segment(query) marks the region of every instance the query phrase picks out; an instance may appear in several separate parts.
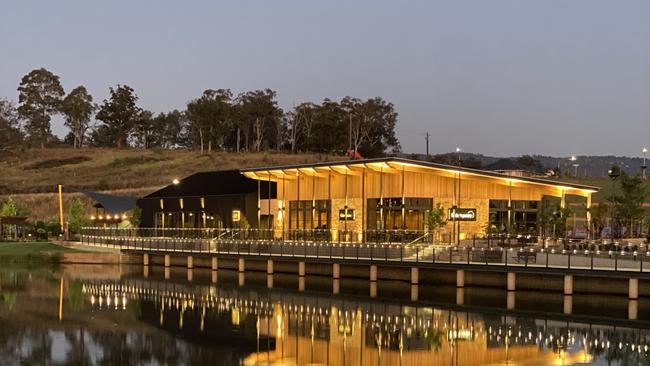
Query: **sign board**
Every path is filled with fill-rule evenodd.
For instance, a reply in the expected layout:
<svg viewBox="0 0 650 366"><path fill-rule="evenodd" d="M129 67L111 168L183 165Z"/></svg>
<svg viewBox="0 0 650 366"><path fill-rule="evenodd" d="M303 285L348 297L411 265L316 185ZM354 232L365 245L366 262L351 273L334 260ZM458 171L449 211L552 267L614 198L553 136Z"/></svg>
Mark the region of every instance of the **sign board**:
<svg viewBox="0 0 650 366"><path fill-rule="evenodd" d="M233 210L232 213L232 221L235 222L239 222L241 219L241 214L240 210Z"/></svg>
<svg viewBox="0 0 650 366"><path fill-rule="evenodd" d="M476 221L477 212L477 208L450 208L448 212L448 220L453 221Z"/></svg>
<svg viewBox="0 0 650 366"><path fill-rule="evenodd" d="M344 210L346 209L342 209L340 210L339 211L339 220L342 221L353 221L355 218L355 213L354 209L350 209Z"/></svg>

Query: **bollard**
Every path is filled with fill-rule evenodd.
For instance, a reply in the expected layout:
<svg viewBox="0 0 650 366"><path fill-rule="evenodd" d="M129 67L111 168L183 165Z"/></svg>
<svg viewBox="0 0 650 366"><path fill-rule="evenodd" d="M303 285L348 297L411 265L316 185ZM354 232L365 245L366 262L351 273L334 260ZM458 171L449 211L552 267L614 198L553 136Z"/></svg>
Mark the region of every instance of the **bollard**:
<svg viewBox="0 0 650 366"><path fill-rule="evenodd" d="M464 270L460 269L456 271L456 284L457 288L463 288L464 286Z"/></svg>
<svg viewBox="0 0 650 366"><path fill-rule="evenodd" d="M564 279L564 295L573 295L573 275L571 274L565 274Z"/></svg>
<svg viewBox="0 0 650 366"><path fill-rule="evenodd" d="M419 290L419 286L416 284L412 284L411 287L411 301L415 302L418 301Z"/></svg>
<svg viewBox="0 0 650 366"><path fill-rule="evenodd" d="M241 274L241 272L245 272L245 260L243 258L239 258L238 263L238 270Z"/></svg>
<svg viewBox="0 0 650 366"><path fill-rule="evenodd" d="M411 285L419 285L419 268L415 267L412 267L411 270Z"/></svg>
<svg viewBox="0 0 650 366"><path fill-rule="evenodd" d="M516 274L513 272L508 272L507 275L507 291L515 291L516 287Z"/></svg>
<svg viewBox="0 0 650 366"><path fill-rule="evenodd" d="M464 305L464 292L465 294L464 288L457 288L456 293L456 304L459 305Z"/></svg>
<svg viewBox="0 0 650 366"><path fill-rule="evenodd" d="M569 315L573 314L572 313L572 311L573 297L569 295L565 295L563 301L563 310L564 314Z"/></svg>
<svg viewBox="0 0 650 366"><path fill-rule="evenodd" d="M638 278L633 278L633 277L629 279L629 299L632 300L637 300L638 298Z"/></svg>
<svg viewBox="0 0 650 366"><path fill-rule="evenodd" d="M333 279L340 279L340 264L336 263L334 263L333 266Z"/></svg>

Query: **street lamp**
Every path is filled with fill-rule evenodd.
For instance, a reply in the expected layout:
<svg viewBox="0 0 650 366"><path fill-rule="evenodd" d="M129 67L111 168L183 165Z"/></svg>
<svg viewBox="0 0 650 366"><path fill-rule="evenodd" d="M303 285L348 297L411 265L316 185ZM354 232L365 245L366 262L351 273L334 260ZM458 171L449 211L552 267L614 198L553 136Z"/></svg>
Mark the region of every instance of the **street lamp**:
<svg viewBox="0 0 650 366"><path fill-rule="evenodd" d="M578 161L576 156L571 156L570 159L571 162L573 162L572 166L574 167L574 177L578 178L577 177L577 175L579 164L574 162Z"/></svg>
<svg viewBox="0 0 650 366"><path fill-rule="evenodd" d="M646 178L646 169L647 171L646 156L648 150L645 146L642 150L643 156L643 164L641 168L642 168L642 175L645 180Z"/></svg>
<svg viewBox="0 0 650 366"><path fill-rule="evenodd" d="M456 204L456 208L460 209L460 189L461 179L460 175L461 157L461 149L460 147L456 147L457 158L458 174L458 184ZM456 220L455 216L453 217L454 221L454 225L456 228L456 234L457 238L456 239L457 245L460 245L460 225L461 225L460 221Z"/></svg>
<svg viewBox="0 0 650 366"><path fill-rule="evenodd" d="M611 202L611 206L610 211L611 209L610 233L610 237L613 244L614 238L614 226L615 204L615 181L620 175L620 169L617 167L612 167L612 169L608 170L608 175L612 182L612 190L610 198Z"/></svg>

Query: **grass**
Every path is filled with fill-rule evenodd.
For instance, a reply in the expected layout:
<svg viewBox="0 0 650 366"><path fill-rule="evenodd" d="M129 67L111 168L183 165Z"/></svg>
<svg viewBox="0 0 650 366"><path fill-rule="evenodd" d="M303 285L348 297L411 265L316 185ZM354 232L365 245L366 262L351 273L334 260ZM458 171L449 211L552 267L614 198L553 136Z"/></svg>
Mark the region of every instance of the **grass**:
<svg viewBox="0 0 650 366"><path fill-rule="evenodd" d="M84 251L60 246L49 242L0 242L0 256L10 256L14 257L21 256L30 256L46 254L69 253L79 253Z"/></svg>
<svg viewBox="0 0 650 366"><path fill-rule="evenodd" d="M25 170L46 169L60 167L66 165L70 165L79 164L91 160L88 156L75 156L73 157L58 159L51 159L39 161L24 167Z"/></svg>
<svg viewBox="0 0 650 366"><path fill-rule="evenodd" d="M20 207L26 210L30 221L47 221L58 215L57 184L64 185L64 206L68 207L71 199L78 197L86 203L88 213L95 212L91 207L91 202L80 194L70 193L75 189L83 189L101 191L114 194L139 197L146 195L168 184L175 178L181 178L197 172L204 171L250 167L339 160L344 157L321 154L292 154L267 152L259 153L240 153L216 152L201 154L197 151L183 150L159 150L92 148L75 149L70 148L28 149L15 156L6 156L0 160L0 201L11 195Z"/></svg>

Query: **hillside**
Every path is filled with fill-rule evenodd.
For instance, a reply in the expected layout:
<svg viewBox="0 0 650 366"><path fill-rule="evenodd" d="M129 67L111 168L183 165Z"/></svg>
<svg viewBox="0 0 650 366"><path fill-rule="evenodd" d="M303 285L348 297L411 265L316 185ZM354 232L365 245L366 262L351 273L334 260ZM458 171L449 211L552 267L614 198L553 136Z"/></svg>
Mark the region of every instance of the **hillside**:
<svg viewBox="0 0 650 366"><path fill-rule="evenodd" d="M313 154L296 155L276 153L263 153L237 154L220 152L202 155L196 151L178 150L94 149L64 149L28 150L16 156L6 157L0 161L0 195L2 199L10 195L17 201L19 205L27 210L32 220L47 220L57 215L57 205L56 194L57 184L63 184L67 192L77 189L105 191L123 195L142 196L169 184L175 178L181 178L190 174L201 171L284 164L315 162L329 160L339 160L343 157ZM79 196L79 194L66 194L66 201Z"/></svg>

